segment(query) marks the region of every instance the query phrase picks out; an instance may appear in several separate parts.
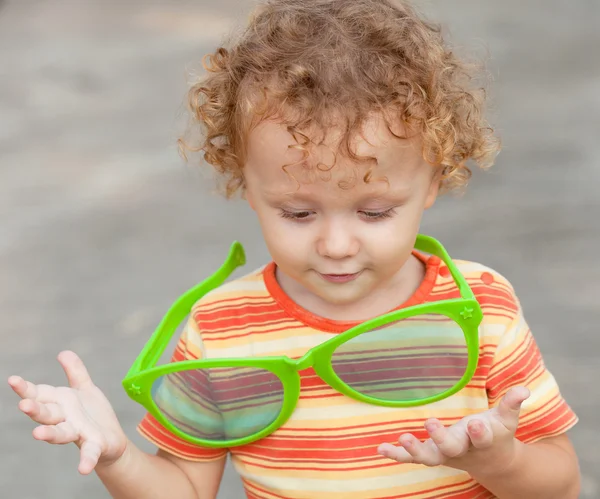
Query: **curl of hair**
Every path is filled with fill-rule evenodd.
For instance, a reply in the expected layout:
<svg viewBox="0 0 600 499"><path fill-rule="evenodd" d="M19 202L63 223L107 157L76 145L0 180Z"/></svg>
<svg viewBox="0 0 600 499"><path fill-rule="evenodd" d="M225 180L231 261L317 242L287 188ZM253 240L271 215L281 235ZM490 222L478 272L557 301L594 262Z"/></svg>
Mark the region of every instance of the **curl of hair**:
<svg viewBox="0 0 600 499"><path fill-rule="evenodd" d="M499 149L499 142L484 118L485 90L474 83L479 75L477 69L455 55L445 44L439 26L426 21L404 0L271 0L262 4L255 12L244 32L235 40L205 57L203 64L207 73L191 86L188 96L188 105L194 130L200 127L202 134L180 138L182 152L203 152L205 161L214 167L225 181L225 194L230 196L244 187L243 167L246 153L246 139L252 127L263 119L278 118L298 141L296 147L308 153L308 146L316 140L307 136L307 131L326 130L333 125L343 130L340 152L358 160L352 149L353 139L374 112L382 112L392 134L398 122L421 140L423 156L428 163L441 169L443 191L465 187L472 173L466 162L471 161L483 169L491 166ZM371 180L370 171L363 180Z"/></svg>

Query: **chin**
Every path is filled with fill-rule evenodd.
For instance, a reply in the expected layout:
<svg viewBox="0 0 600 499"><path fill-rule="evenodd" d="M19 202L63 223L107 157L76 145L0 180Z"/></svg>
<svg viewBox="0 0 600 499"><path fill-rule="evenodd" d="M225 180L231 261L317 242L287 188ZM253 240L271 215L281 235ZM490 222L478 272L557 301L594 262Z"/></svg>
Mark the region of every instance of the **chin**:
<svg viewBox="0 0 600 499"><path fill-rule="evenodd" d="M359 302L366 297L361 293L344 293L343 290L337 291L333 290L328 293L319 293L320 298L327 303L331 305L338 306L350 306L355 304Z"/></svg>

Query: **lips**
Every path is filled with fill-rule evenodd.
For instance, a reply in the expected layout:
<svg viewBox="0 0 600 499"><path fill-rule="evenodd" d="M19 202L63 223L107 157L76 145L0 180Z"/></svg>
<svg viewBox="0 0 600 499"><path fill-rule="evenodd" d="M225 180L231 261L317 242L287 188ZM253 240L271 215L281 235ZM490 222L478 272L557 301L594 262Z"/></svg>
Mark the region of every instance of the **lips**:
<svg viewBox="0 0 600 499"><path fill-rule="evenodd" d="M362 271L354 273L348 274L327 274L319 273L320 276L325 280L329 282L336 283L344 283L352 281L356 279L362 272Z"/></svg>

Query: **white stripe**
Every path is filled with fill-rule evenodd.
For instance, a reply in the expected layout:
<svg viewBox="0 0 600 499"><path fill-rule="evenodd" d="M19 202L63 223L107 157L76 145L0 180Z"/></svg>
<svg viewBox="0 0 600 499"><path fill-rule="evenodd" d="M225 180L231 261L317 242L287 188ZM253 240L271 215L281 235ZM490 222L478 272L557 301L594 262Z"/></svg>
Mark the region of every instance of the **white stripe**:
<svg viewBox="0 0 600 499"><path fill-rule="evenodd" d="M531 390L531 394L529 398L522 404L522 408L526 410L532 406L539 405L542 399L548 397L548 394L556 392L558 390L558 386L554 377L548 371L548 377L539 385L535 387L535 389Z"/></svg>
<svg viewBox="0 0 600 499"><path fill-rule="evenodd" d="M498 272L482 264L476 262L461 260L454 260L454 262L457 267L462 274L475 273L479 273L488 272L496 276L502 277Z"/></svg>
<svg viewBox="0 0 600 499"><path fill-rule="evenodd" d="M301 356L310 349L332 338L333 334L321 333L323 334L303 335L293 337L273 340L240 344L240 345L217 349L208 351L211 358L226 358L231 357L236 358L248 356L250 351L252 356L275 356L286 355L292 357ZM276 334L281 334L281 332L277 332ZM265 332L264 334L270 334Z"/></svg>
<svg viewBox="0 0 600 499"><path fill-rule="evenodd" d="M252 280L241 278L226 283L206 295L201 301L201 303L205 302L207 298L213 299L221 294L236 292L240 292L267 291L263 279ZM250 277L261 271L260 269L248 274L244 277ZM242 299L244 296L240 296ZM266 299L269 296L265 296Z"/></svg>

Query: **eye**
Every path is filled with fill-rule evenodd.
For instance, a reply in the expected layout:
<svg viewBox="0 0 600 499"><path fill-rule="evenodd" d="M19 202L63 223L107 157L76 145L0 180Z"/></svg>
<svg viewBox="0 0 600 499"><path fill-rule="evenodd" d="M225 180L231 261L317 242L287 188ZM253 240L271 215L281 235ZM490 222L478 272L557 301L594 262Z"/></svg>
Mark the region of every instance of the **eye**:
<svg viewBox="0 0 600 499"><path fill-rule="evenodd" d="M392 208L384 211L367 211L363 210L359 212L362 215L369 220L379 220L383 219L390 218L395 214L395 210Z"/></svg>
<svg viewBox="0 0 600 499"><path fill-rule="evenodd" d="M313 212L307 211L303 211L293 212L281 209L280 214L281 218L296 220L304 220L311 216Z"/></svg>

